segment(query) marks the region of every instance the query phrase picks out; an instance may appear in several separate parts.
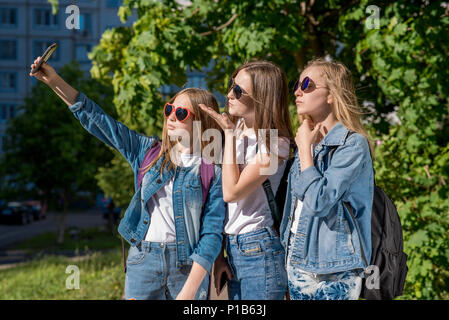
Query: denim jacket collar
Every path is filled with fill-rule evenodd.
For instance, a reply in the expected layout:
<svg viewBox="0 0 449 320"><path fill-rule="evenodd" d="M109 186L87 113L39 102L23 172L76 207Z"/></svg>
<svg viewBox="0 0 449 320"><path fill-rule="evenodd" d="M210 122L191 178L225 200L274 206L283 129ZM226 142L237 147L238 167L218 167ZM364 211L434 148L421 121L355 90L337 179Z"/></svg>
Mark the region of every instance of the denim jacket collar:
<svg viewBox="0 0 449 320"><path fill-rule="evenodd" d="M340 146L344 144L347 136L349 132L350 131L339 122L337 122L337 124L332 127L332 128L324 138L318 145L335 146Z"/></svg>

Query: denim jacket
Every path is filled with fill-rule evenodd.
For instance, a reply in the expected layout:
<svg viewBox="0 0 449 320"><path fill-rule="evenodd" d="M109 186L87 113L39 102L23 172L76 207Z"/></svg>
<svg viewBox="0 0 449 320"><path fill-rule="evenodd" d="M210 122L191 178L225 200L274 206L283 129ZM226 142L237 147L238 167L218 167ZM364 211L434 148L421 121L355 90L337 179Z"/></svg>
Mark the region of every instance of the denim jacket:
<svg viewBox="0 0 449 320"><path fill-rule="evenodd" d="M214 169L215 173L204 208L202 208L202 189L200 175L200 162L190 167L179 167L169 170L165 170L162 177L160 173L162 158L146 173L148 181L137 189L137 178L140 165L147 150L158 140L157 136L150 137L142 135L128 128L105 113L100 107L81 92L76 103L69 107L84 128L99 139L120 152L130 164L133 170L136 191L119 225L118 230L122 237L133 246L137 246L144 238L148 229L151 217L151 213L147 209L146 202L174 176L173 191L173 205L177 251L177 266L190 265L195 261L209 272L221 248L222 242L222 235L226 210L222 194L221 168L216 164Z"/></svg>
<svg viewBox="0 0 449 320"><path fill-rule="evenodd" d="M290 264L304 271L320 274L332 273L354 269L366 268L371 258L371 216L374 187L374 178L368 142L365 137L357 133L349 134L349 130L338 122L314 149L313 165L301 172L298 152L297 152L288 177L288 189L282 222L280 229L281 241L286 250L291 240ZM295 204L297 198L302 201L303 205L296 233L290 233ZM351 206L355 219L352 218L344 202ZM366 257L362 257L361 244ZM332 149L335 149L331 158L329 154Z"/></svg>

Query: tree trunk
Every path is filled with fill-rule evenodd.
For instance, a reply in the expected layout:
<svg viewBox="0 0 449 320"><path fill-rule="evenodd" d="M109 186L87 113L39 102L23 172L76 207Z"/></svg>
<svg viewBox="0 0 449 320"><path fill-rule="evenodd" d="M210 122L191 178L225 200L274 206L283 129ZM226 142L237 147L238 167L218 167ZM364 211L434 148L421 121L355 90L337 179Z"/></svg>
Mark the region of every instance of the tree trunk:
<svg viewBox="0 0 449 320"><path fill-rule="evenodd" d="M67 213L67 205L68 207L67 198L67 192L68 191L64 190L62 196L62 211L60 215L58 230L57 243L57 244L61 244L64 242L65 228L65 224Z"/></svg>
<svg viewBox="0 0 449 320"><path fill-rule="evenodd" d="M111 203L108 206L108 228L112 234L114 234L115 226L114 214L114 210L115 206L114 207L113 202L111 199Z"/></svg>

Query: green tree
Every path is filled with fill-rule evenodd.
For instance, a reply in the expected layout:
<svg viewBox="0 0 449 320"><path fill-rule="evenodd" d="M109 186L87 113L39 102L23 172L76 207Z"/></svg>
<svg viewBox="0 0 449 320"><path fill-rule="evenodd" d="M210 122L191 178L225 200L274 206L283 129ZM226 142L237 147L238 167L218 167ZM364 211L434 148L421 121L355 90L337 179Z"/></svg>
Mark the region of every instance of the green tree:
<svg viewBox="0 0 449 320"><path fill-rule="evenodd" d="M316 56L327 56L344 62L352 71L360 100L374 107L367 109L366 122L374 140L380 141L375 156L376 181L397 204L404 228L405 250L409 257L409 269L404 298L425 299L440 299L449 297L449 248L448 151L448 50L449 40L447 33L449 20L447 3L440 1L412 1L401 0L396 2L363 0L341 1L265 0L238 1L234 0L193 0L190 5L182 5L175 1L125 0L117 13L124 22L133 12L137 12L137 20L131 27L121 27L106 31L90 56L93 61L92 76L113 87L115 103L121 120L143 133L154 134L161 130L160 114L163 98L159 89L164 84L175 84L182 86L185 82L187 68L200 69L213 62L212 70L208 75L210 88L225 93L228 77L237 66L249 59L269 59L283 66L291 83L295 80L307 61ZM389 121L390 114L397 114L398 122ZM378 20L373 12L374 5L380 10ZM379 24L379 28L371 28L373 20ZM123 166L119 160L112 166ZM133 188L130 182L127 192Z"/></svg>
<svg viewBox="0 0 449 320"><path fill-rule="evenodd" d="M94 194L98 192L97 182L94 177L99 166L110 161L113 154L99 141L84 130L61 99L47 86L39 82L32 89L31 93L25 100L19 111L18 116L11 121L7 131L8 137L5 150L0 167L4 176L8 176L6 188L16 188L16 195L20 196L23 192L22 188L31 182L34 187L29 196L40 197L44 203L62 202L62 211L59 222L58 243L63 241L67 205L77 191L89 191ZM112 89L92 79L87 79L77 63L72 63L61 68L60 73L67 81L85 92L94 100L101 104L111 114L115 115L115 110L112 105Z"/></svg>

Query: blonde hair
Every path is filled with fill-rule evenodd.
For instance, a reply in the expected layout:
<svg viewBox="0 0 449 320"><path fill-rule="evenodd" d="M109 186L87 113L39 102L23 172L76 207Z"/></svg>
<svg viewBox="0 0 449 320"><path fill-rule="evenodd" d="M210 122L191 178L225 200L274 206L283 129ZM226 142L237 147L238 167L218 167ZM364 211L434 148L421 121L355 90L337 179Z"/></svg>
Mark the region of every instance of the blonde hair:
<svg viewBox="0 0 449 320"><path fill-rule="evenodd" d="M219 109L218 103L213 94L206 90L195 88L186 88L179 92L168 101L169 103L173 103L177 97L183 94L187 95L191 103L195 120L201 122L201 130L197 126L196 128L202 132L193 133L193 137L198 137L201 139L205 130L212 128L218 130L222 133L221 127L209 116L200 109L199 104L203 104L214 109L218 113ZM170 157L170 153L173 147L178 142L170 140L168 134L168 130L166 126L167 122L167 117L164 120L162 135L162 142L161 149L157 157L148 165L140 169L145 173L153 167L156 162L162 157L164 158L161 167L161 176L166 168L168 170L176 168L176 164L171 161ZM206 141L201 141L201 150L203 150L206 145ZM193 129L195 130L195 125Z"/></svg>
<svg viewBox="0 0 449 320"><path fill-rule="evenodd" d="M350 70L343 64L337 61L328 61L322 58L315 58L308 63L305 67L304 70L311 67L317 67L321 70L321 75L325 82L333 99L333 111L338 121L344 126L351 131L356 132L364 136L367 140L372 154L373 154L373 148L371 140L361 122L361 116L363 113L358 102ZM301 123L305 117L301 115L300 119Z"/></svg>

